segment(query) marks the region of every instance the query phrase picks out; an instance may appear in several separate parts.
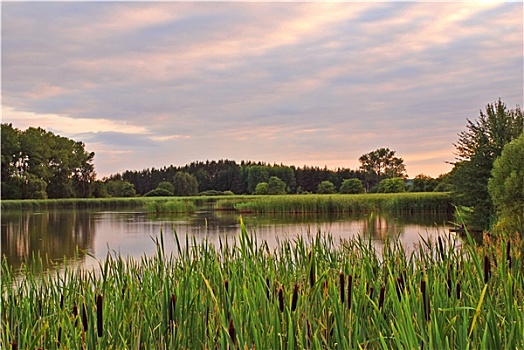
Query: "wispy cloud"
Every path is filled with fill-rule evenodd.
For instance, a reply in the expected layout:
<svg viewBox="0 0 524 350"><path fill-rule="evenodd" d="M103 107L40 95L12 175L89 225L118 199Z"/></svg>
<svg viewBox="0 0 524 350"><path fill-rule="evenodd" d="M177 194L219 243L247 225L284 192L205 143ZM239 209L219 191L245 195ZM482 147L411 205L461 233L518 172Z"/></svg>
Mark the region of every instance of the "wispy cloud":
<svg viewBox="0 0 524 350"><path fill-rule="evenodd" d="M96 152L95 165L99 173L105 175L117 171L221 158L262 160L270 162L356 168L359 155L381 147L390 147L405 159L410 175L425 172L435 176L450 169L445 162L453 159L453 143L465 124L465 118L475 118L486 103L502 98L510 108L523 103L523 22L522 3L411 3L318 3L108 2L39 3L7 2L2 5L2 109L4 122L13 122L17 127L40 126L70 137L78 135Z"/></svg>

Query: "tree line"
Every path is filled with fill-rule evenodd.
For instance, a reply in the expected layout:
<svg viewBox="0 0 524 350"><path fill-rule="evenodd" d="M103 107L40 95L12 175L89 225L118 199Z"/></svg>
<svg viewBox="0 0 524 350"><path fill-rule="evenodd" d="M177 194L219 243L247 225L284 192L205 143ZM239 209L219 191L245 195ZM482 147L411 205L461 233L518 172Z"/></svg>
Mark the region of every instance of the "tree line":
<svg viewBox="0 0 524 350"><path fill-rule="evenodd" d="M461 219L470 227L486 229L495 225L506 227L522 232L524 225L524 140L524 118L519 106L510 110L500 99L494 103L488 104L477 120L467 120L466 130L459 133L456 147L456 157L451 172L434 178L421 174L408 181L403 159L396 156L396 152L385 147L362 155L359 159L360 165L358 169L341 168L335 169L307 166L299 167L258 162L226 160L198 161L182 166L173 166L136 171L130 170L97 181L93 163L95 153L86 151L83 143L59 136L40 128L31 127L24 131L16 129L10 124L1 124L1 199L117 197L181 195L325 193L404 192L448 191L454 193L454 203L459 209Z"/></svg>

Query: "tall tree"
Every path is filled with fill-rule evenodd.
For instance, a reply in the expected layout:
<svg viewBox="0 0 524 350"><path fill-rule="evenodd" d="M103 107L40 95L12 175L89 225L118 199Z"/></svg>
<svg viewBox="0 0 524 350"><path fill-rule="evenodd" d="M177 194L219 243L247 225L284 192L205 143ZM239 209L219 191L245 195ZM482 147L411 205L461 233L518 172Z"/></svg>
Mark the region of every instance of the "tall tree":
<svg viewBox="0 0 524 350"><path fill-rule="evenodd" d="M459 139L455 145L457 158L452 170L450 178L456 198L457 204L470 208L472 212L466 224L472 229L488 229L493 222L495 213L492 201L488 189L488 183L495 159L501 155L504 146L520 135L524 129L524 115L518 106L513 110L509 110L503 102L499 99L496 103L486 105L485 114L481 109L479 118L474 121L467 119L467 130L459 133Z"/></svg>
<svg viewBox="0 0 524 350"><path fill-rule="evenodd" d="M365 154L360 157L359 161L361 164L360 169L365 175L365 182L367 190L368 190L377 185L382 180L386 178L406 178L406 169L402 158L395 157L396 151L385 148L380 148L376 150Z"/></svg>

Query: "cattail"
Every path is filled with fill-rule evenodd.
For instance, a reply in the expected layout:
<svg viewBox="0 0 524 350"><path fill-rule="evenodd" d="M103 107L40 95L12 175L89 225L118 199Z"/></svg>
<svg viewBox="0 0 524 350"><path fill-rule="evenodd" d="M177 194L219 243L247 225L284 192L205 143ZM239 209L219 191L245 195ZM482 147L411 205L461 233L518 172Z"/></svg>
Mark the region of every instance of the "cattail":
<svg viewBox="0 0 524 350"><path fill-rule="evenodd" d="M121 299L123 300L125 296L126 288L126 286L124 286L123 288L122 286L121 295Z"/></svg>
<svg viewBox="0 0 524 350"><path fill-rule="evenodd" d="M278 290L278 294L279 306L281 312L285 311L284 310L284 299L282 285L281 285Z"/></svg>
<svg viewBox="0 0 524 350"><path fill-rule="evenodd" d="M423 302L424 312L426 320L427 321L429 321L430 317L429 303L429 299L426 292L426 281L423 279L421 282L421 290Z"/></svg>
<svg viewBox="0 0 524 350"><path fill-rule="evenodd" d="M84 332L87 332L88 328L88 324L87 313L85 303L83 303L82 314L82 323L84 330Z"/></svg>
<svg viewBox="0 0 524 350"><path fill-rule="evenodd" d="M77 325L78 308L76 304L76 302L73 306L72 312L73 316L75 319L75 328Z"/></svg>
<svg viewBox="0 0 524 350"><path fill-rule="evenodd" d="M233 343L236 343L236 331L234 325L233 319L230 319L229 328L229 335Z"/></svg>
<svg viewBox="0 0 524 350"><path fill-rule="evenodd" d="M354 276L350 275L348 277L348 294L347 307L349 311L351 309L352 297L352 289L353 277Z"/></svg>
<svg viewBox="0 0 524 350"><path fill-rule="evenodd" d="M460 300L461 294L461 287L460 282L457 282L456 287L456 296L458 300Z"/></svg>
<svg viewBox="0 0 524 350"><path fill-rule="evenodd" d="M487 255L485 255L484 260L484 283L488 283L491 273L490 259L489 258Z"/></svg>
<svg viewBox="0 0 524 350"><path fill-rule="evenodd" d="M293 291L293 298L291 300L291 311L295 311L296 307L297 309L298 291L298 283L295 284L295 289Z"/></svg>
<svg viewBox="0 0 524 350"><path fill-rule="evenodd" d="M328 281L327 278L324 282L323 291L324 298L326 298L328 294Z"/></svg>
<svg viewBox="0 0 524 350"><path fill-rule="evenodd" d="M226 293L228 293L229 287L229 283L227 279L224 281L224 285Z"/></svg>
<svg viewBox="0 0 524 350"><path fill-rule="evenodd" d="M176 302L176 298L175 294L171 294L169 312L169 319L170 325L173 325L174 323L174 317Z"/></svg>
<svg viewBox="0 0 524 350"><path fill-rule="evenodd" d="M342 304L344 304L345 300L345 277L343 271L340 271L339 277L340 293L340 299Z"/></svg>
<svg viewBox="0 0 524 350"><path fill-rule="evenodd" d="M372 287L371 285L369 292L369 298L372 299L373 299L374 289L373 285Z"/></svg>
<svg viewBox="0 0 524 350"><path fill-rule="evenodd" d="M308 255L310 264L309 278L310 286L312 289L316 281L315 270L314 262L313 260L312 251L310 251Z"/></svg>
<svg viewBox="0 0 524 350"><path fill-rule="evenodd" d="M506 257L508 264L509 269L511 269L512 265L511 250L511 241L508 241L506 247Z"/></svg>
<svg viewBox="0 0 524 350"><path fill-rule="evenodd" d="M101 294L100 293L97 297L96 301L97 321L97 331L98 337L102 337L103 335L103 298Z"/></svg>
<svg viewBox="0 0 524 350"><path fill-rule="evenodd" d="M384 302L385 296L385 285L382 285L379 296L379 309L383 309L382 308Z"/></svg>
<svg viewBox="0 0 524 350"><path fill-rule="evenodd" d="M60 299L60 309L62 309L63 311L64 298L63 294L61 292Z"/></svg>
<svg viewBox="0 0 524 350"><path fill-rule="evenodd" d="M15 342L10 342L11 348L13 350L18 350L18 344Z"/></svg>
<svg viewBox="0 0 524 350"><path fill-rule="evenodd" d="M439 249L442 261L446 260L445 259L445 256L443 244L442 240L440 236L437 237L438 241Z"/></svg>

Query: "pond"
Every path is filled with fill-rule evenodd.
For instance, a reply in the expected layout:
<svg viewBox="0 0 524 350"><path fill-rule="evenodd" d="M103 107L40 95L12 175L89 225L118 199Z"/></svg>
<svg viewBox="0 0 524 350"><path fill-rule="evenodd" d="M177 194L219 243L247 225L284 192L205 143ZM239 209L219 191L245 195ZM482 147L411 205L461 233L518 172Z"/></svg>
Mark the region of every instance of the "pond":
<svg viewBox="0 0 524 350"><path fill-rule="evenodd" d="M64 210L50 210L48 211L3 211L1 215L1 253L14 268L18 268L27 257L40 254L41 258L48 257L51 261L60 262L65 259L71 267L90 268L98 265L97 261L102 260L109 254L139 259L145 255L153 255L156 251L155 241L162 233L166 252L176 254L177 248L174 232L178 235L182 250L189 243L207 241L216 245L222 240L233 241L240 233L240 222L238 212L203 210L190 214L179 215L169 214L159 215L136 211ZM377 213L354 215L300 215L287 214L274 215L244 214L242 218L249 232L253 233L259 241L267 241L270 248L275 248L279 241L295 238L299 235L314 235L318 232L331 235L336 242L361 235L372 240L377 248L389 235L399 239L407 250L412 249L421 238L434 238L438 235L448 234L451 217L444 215L409 215L397 216Z"/></svg>

